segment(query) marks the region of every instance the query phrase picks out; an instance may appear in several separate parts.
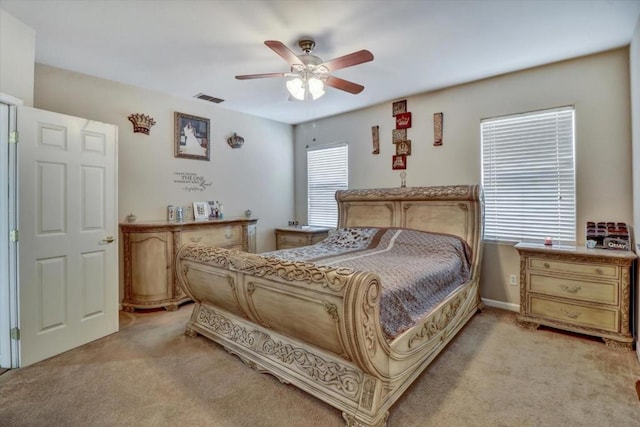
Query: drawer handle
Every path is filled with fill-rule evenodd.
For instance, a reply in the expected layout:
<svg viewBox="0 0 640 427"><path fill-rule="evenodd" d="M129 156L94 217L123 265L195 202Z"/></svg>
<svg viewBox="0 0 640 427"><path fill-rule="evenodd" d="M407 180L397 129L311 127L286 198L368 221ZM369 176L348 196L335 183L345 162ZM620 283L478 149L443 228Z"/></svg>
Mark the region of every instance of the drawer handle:
<svg viewBox="0 0 640 427"><path fill-rule="evenodd" d="M545 262L543 265L544 265L544 267L548 269L549 267L550 269L550 264Z"/></svg>
<svg viewBox="0 0 640 427"><path fill-rule="evenodd" d="M577 319L580 315L582 313L576 312L572 312L562 309L561 308L561 313L567 317L571 318L572 319Z"/></svg>
<svg viewBox="0 0 640 427"><path fill-rule="evenodd" d="M200 237L192 237L191 236L190 241L196 243L200 242L202 238Z"/></svg>
<svg viewBox="0 0 640 427"><path fill-rule="evenodd" d="M231 232L229 232L225 233L226 240L227 239L231 239L233 235Z"/></svg>
<svg viewBox="0 0 640 427"><path fill-rule="evenodd" d="M561 285L560 288L566 292L573 294L577 294L581 289L581 287L576 285L570 286L565 285Z"/></svg>
<svg viewBox="0 0 640 427"><path fill-rule="evenodd" d="M603 270L599 268L596 268L595 271L596 273L601 275L603 274Z"/></svg>

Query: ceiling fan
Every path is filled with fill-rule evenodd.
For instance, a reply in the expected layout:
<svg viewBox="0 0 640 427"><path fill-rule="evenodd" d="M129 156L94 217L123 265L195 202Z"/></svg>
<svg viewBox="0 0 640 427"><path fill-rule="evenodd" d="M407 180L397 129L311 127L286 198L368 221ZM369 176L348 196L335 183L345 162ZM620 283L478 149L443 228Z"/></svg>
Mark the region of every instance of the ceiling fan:
<svg viewBox="0 0 640 427"><path fill-rule="evenodd" d="M361 50L324 62L317 56L311 54L315 46L315 41L310 37L306 36L298 41L298 45L304 53L298 56L280 41L267 40L263 43L290 64L290 72L243 75L235 76L240 80L277 77L293 77L287 81L287 88L293 97L300 100L304 100L309 96L316 99L323 95L325 85L353 94L358 94L364 89L362 85L336 77L330 74L334 71L374 60L372 53L367 50Z"/></svg>

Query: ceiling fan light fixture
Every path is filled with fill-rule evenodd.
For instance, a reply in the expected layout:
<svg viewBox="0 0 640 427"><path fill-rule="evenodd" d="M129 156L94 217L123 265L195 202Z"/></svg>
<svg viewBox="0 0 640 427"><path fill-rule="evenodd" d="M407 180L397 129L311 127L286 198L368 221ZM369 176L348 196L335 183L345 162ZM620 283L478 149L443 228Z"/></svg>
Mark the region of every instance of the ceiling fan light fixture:
<svg viewBox="0 0 640 427"><path fill-rule="evenodd" d="M374 60L373 54L367 50L363 49L325 62L317 56L311 54L315 45L313 38L305 36L297 43L304 53L298 56L280 41L270 40L264 41L265 45L271 49L288 63L290 67L290 72L284 73L269 73L242 75L236 75L236 79L241 80L278 77L291 77L286 83L287 89L293 99L302 100L316 100L325 94L325 85L352 94L358 94L363 91L365 86L330 75L335 71Z"/></svg>
<svg viewBox="0 0 640 427"><path fill-rule="evenodd" d="M308 88L313 100L315 100L325 94L324 86L324 82L321 80L313 77L308 80Z"/></svg>
<svg viewBox="0 0 640 427"><path fill-rule="evenodd" d="M301 100L305 100L305 86L303 81L299 78L293 78L295 79L287 80L286 85L287 89L291 95L296 99Z"/></svg>
<svg viewBox="0 0 640 427"><path fill-rule="evenodd" d="M298 100L303 100L307 99L307 92L314 101L325 94L324 86L324 82L320 79L313 77L307 79L298 77L286 81L286 86L291 96Z"/></svg>

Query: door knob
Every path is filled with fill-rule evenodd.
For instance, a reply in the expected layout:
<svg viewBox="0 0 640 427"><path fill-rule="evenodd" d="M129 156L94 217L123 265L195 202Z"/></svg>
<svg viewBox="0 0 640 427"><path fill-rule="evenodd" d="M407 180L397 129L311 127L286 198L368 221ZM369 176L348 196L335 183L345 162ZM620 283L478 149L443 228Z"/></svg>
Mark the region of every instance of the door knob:
<svg viewBox="0 0 640 427"><path fill-rule="evenodd" d="M111 243L115 241L115 238L112 236L107 236L99 243L102 245L106 245Z"/></svg>

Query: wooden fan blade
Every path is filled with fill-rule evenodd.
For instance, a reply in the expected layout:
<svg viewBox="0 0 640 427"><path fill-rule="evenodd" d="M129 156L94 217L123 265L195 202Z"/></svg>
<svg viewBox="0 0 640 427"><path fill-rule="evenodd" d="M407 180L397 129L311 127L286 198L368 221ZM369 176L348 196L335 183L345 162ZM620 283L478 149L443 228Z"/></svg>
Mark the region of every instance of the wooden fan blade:
<svg viewBox="0 0 640 427"><path fill-rule="evenodd" d="M319 65L326 67L331 72L340 69L356 65L367 62L372 61L374 58L373 54L367 50L362 50L330 60Z"/></svg>
<svg viewBox="0 0 640 427"><path fill-rule="evenodd" d="M263 43L284 59L291 65L297 64L300 65L304 65L296 55L287 47L283 43L279 41L268 40Z"/></svg>
<svg viewBox="0 0 640 427"><path fill-rule="evenodd" d="M283 73L264 73L266 74L261 74L241 75L235 76L235 78L240 80L255 79L264 78L279 77L283 77L287 74Z"/></svg>
<svg viewBox="0 0 640 427"><path fill-rule="evenodd" d="M358 94L364 90L364 86L333 76L328 76L325 82L326 85L354 94Z"/></svg>

